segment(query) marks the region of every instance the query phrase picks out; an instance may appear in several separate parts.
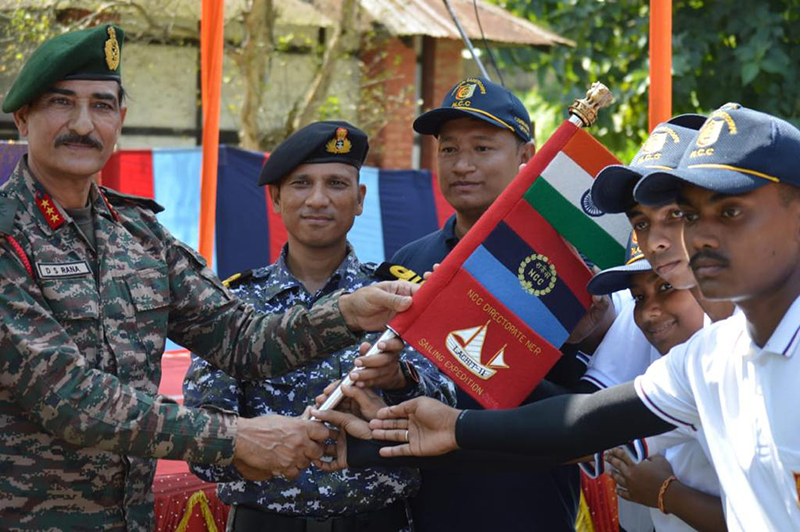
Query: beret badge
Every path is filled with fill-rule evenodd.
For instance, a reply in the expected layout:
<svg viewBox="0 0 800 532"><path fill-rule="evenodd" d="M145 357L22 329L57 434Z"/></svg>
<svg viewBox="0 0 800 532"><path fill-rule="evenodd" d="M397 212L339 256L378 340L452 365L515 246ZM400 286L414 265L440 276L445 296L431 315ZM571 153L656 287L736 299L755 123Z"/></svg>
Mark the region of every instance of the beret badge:
<svg viewBox="0 0 800 532"><path fill-rule="evenodd" d="M352 148L352 143L347 137L347 129L343 127L339 127L335 133L335 137L330 140L326 145L326 151L335 154L345 154L350 152Z"/></svg>
<svg viewBox="0 0 800 532"><path fill-rule="evenodd" d="M106 64L110 70L115 71L119 67L120 61L120 47L116 37L115 27L109 26L107 30L108 32L108 38L105 43L105 49L104 47Z"/></svg>

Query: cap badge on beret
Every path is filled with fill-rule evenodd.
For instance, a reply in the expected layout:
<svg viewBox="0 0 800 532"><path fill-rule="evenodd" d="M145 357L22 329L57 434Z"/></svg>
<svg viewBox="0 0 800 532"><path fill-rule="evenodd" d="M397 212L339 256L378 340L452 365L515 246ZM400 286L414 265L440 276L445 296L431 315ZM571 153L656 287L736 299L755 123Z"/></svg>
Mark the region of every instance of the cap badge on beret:
<svg viewBox="0 0 800 532"><path fill-rule="evenodd" d="M108 68L113 71L118 69L120 62L120 47L116 37L116 32L113 26L108 26L108 40L106 40L104 49L105 51L105 58Z"/></svg>
<svg viewBox="0 0 800 532"><path fill-rule="evenodd" d="M326 152L334 154L345 154L350 152L352 148L352 143L347 137L348 130L342 126L336 129L335 136L326 145Z"/></svg>

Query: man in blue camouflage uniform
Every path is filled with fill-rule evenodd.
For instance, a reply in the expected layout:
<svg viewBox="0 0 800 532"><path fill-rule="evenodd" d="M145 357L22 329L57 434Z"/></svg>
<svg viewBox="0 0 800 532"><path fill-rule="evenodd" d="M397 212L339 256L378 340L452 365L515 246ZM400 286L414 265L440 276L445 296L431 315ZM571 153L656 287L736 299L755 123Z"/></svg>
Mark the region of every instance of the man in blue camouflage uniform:
<svg viewBox="0 0 800 532"><path fill-rule="evenodd" d="M233 297L192 249L175 239L155 218L161 208L151 200L122 195L94 184L93 178L109 159L119 136L126 111L119 71L124 31L110 24L59 36L44 43L28 60L3 102L3 110L12 114L21 135L28 138L28 151L0 192L0 427L0 530L150 530L154 529L152 482L156 457L235 466L249 478L264 479L274 475L295 475L321 454L329 432L321 423L275 415L243 420L231 413L187 408L157 394L161 358L166 336L190 348L238 377L272 378L351 344L358 338L351 330L381 330L394 311L410 306L382 289L405 290L399 285L366 288L352 294L337 293L311 307L297 306L278 316L262 315Z"/></svg>
<svg viewBox="0 0 800 532"><path fill-rule="evenodd" d="M368 151L367 135L346 122L317 122L298 131L273 152L262 171L260 184L269 184L274 209L281 213L289 239L276 263L226 280L233 293L262 312L282 312L298 303L310 307L321 298L340 289L354 290L376 282L374 264L361 264L345 238L362 206L366 187L358 182L358 171ZM405 510L405 500L419 489L419 472L414 469L389 469L377 468L327 473L315 468L305 470L293 481L277 478L264 483L245 481L234 468L194 465L192 471L205 480L217 482L221 501L235 505L228 523L231 530L378 530L390 532L410 529ZM184 381L184 401L189 406L208 406L233 411L246 418L271 414L300 416L328 384L344 377L354 366L359 346L354 344L323 359L281 377L257 381L241 381L227 375L195 356ZM452 383L437 371L431 363L409 348L398 359L381 355L358 359L368 369L361 370L358 381L382 387L384 399L391 404L424 394L454 405L455 390ZM377 333L364 339L374 343Z"/></svg>

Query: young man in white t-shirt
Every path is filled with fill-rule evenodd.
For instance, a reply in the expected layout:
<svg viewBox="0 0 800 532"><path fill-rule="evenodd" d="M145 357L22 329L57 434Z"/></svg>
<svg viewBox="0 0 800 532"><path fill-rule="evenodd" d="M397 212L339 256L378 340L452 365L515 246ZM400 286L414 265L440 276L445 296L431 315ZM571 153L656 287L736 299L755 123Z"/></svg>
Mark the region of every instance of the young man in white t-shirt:
<svg viewBox="0 0 800 532"><path fill-rule="evenodd" d="M458 411L431 400L414 400L378 412L381 419L372 421L373 437L407 443L381 449L382 456L434 455L460 448L513 452L547 457L558 461L617 445L633 438L661 433L676 426L703 427L712 459L726 497L726 520L730 530L797 530L800 526L800 432L797 428L797 404L800 399L800 281L800 171L796 166L800 145L800 130L783 120L730 103L713 112L675 170L650 175L639 183L634 195L639 203L658 203L677 195L686 219L684 235L691 266L703 295L712 300L733 300L742 312L706 328L659 360L634 382L589 395L560 396L509 411Z"/></svg>
<svg viewBox="0 0 800 532"><path fill-rule="evenodd" d="M590 476L602 473L606 460L611 466L607 471L617 484L617 492L620 497L620 525L629 531L633 525L661 532L726 531L718 479L705 450L707 446L701 430L677 428L672 431L605 452L597 453L594 463L582 465ZM623 266L608 269L595 275L588 285L591 294L604 294L630 290L634 303L633 319L636 325L650 344L650 363L655 362L676 346L683 343L710 321L690 290L676 288L656 274L638 246L629 244L628 258ZM623 517L629 521L623 524Z"/></svg>

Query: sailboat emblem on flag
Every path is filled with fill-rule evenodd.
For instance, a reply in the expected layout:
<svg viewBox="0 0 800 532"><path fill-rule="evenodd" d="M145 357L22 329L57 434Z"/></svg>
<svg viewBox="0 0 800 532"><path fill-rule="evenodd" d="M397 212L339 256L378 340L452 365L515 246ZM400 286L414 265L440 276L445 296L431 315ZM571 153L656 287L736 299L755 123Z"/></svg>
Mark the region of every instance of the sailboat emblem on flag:
<svg viewBox="0 0 800 532"><path fill-rule="evenodd" d="M510 367L504 362L505 349L507 344L500 348L486 365L482 365L482 352L490 320L483 325L459 330L450 331L446 338L446 345L449 351L455 356L458 361L479 378L486 380L495 375L498 369L506 369Z"/></svg>

